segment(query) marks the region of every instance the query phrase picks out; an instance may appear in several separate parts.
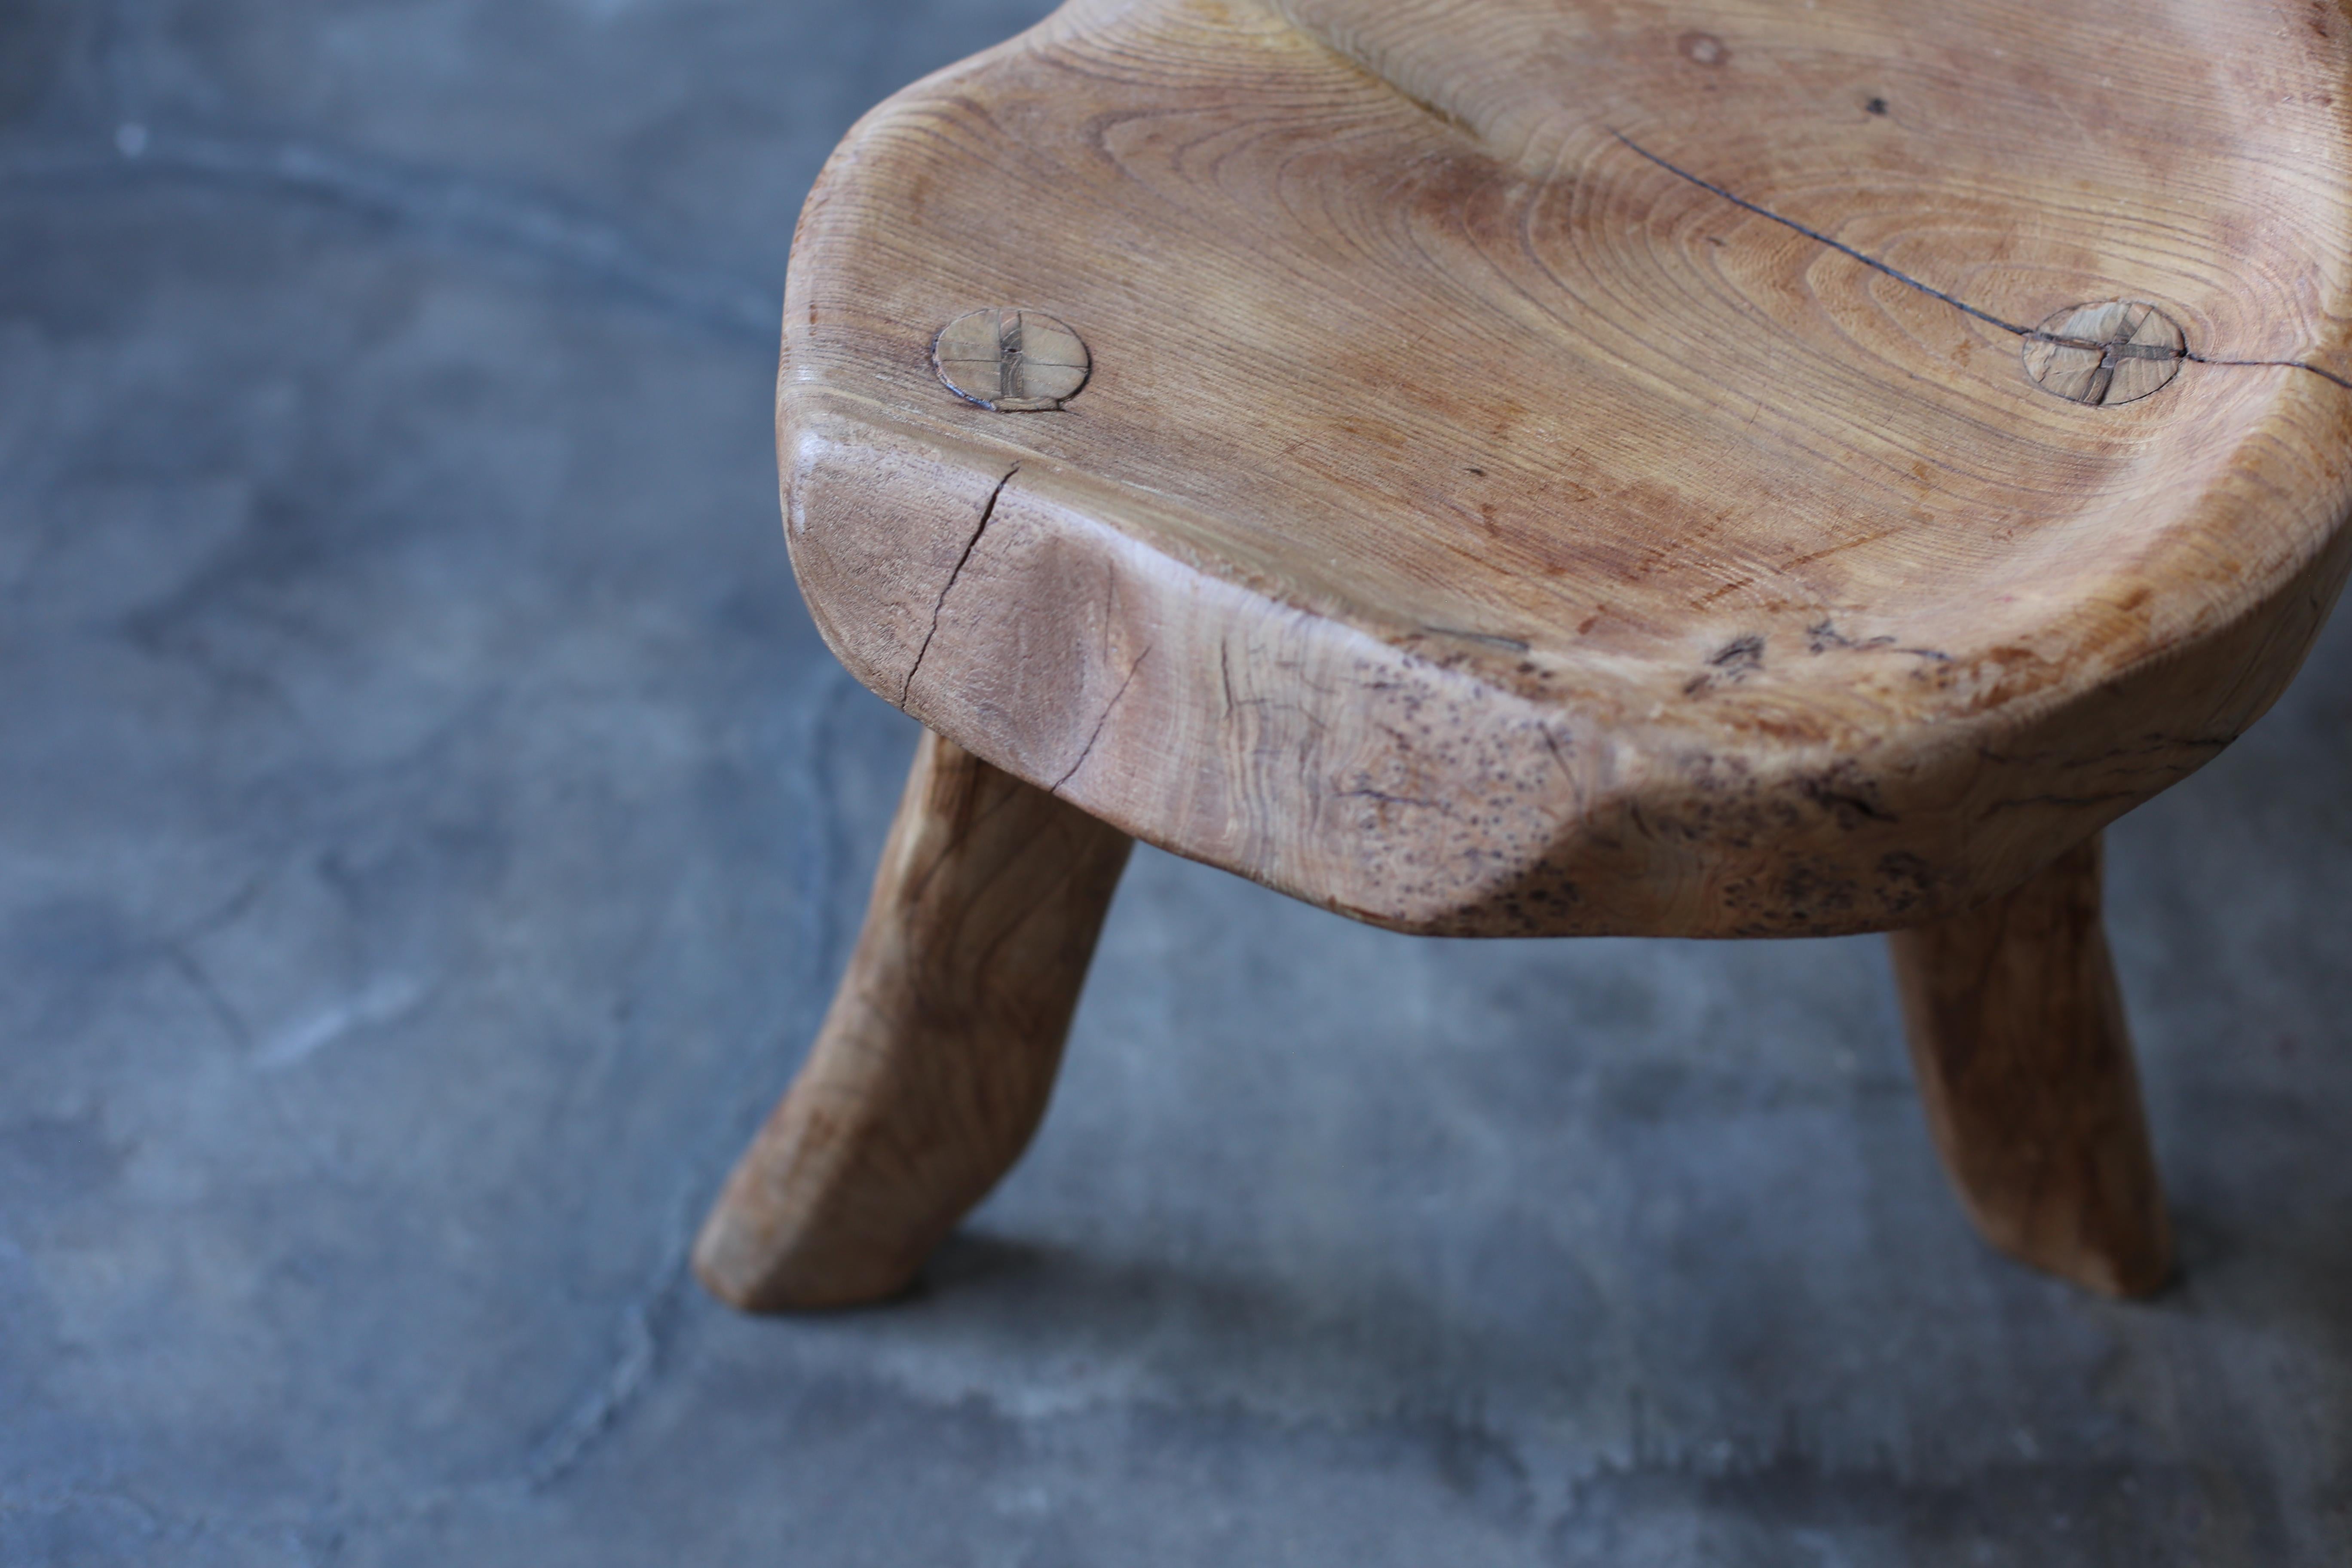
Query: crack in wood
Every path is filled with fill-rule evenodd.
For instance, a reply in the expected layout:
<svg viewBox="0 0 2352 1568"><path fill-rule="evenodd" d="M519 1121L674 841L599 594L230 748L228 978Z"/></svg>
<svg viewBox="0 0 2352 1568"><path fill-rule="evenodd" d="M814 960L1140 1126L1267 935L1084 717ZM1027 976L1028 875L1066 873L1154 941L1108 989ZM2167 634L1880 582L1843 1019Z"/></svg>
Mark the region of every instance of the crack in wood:
<svg viewBox="0 0 2352 1568"><path fill-rule="evenodd" d="M1056 795L1083 766L1090 756L1111 715L1127 691L1137 673L1152 650L1148 645L1135 660L1119 686L1105 707L1079 755L1049 789L1048 793Z"/></svg>
<svg viewBox="0 0 2352 1568"><path fill-rule="evenodd" d="M2174 358L2214 366L2289 368L2305 371L2351 391L2352 379L2300 360L2250 360L2217 357L2188 350L2174 351L2155 345L2132 345L2117 356L2111 342L2063 336L2011 322L1907 274L1890 264L1750 200L1672 163L1612 128L1611 134L1632 152L1669 173L1752 214L1776 223L1976 319L2030 342L2041 342L2103 353L2102 374L2112 376L2111 357Z"/></svg>
<svg viewBox="0 0 2352 1568"><path fill-rule="evenodd" d="M1516 637L1435 625L1424 625L1420 629L1424 633L1462 640L1518 653L1528 653L1531 646L1528 641Z"/></svg>
<svg viewBox="0 0 2352 1568"><path fill-rule="evenodd" d="M1004 489L1021 468L1015 462L997 482L983 507L977 525L939 595L927 633L903 681L898 706L904 711L911 691L911 685L936 635L948 595L953 587L989 525Z"/></svg>

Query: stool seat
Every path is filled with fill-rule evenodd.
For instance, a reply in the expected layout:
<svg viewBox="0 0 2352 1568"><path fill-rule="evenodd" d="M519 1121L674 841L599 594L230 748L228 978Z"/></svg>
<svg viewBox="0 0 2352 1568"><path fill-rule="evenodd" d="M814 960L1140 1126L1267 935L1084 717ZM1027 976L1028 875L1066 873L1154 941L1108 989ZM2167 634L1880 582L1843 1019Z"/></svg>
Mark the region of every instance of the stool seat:
<svg viewBox="0 0 2352 1568"><path fill-rule="evenodd" d="M1134 837L1396 930L1460 935L1780 936L1886 929L1928 1131L1969 1216L1997 1248L2097 1290L2144 1295L2168 1277L2172 1243L2102 916L2101 826L2210 759L2273 701L2308 650L2352 563L2352 115L2345 21L2333 11L2202 1L1737 0L1076 0L1034 31L898 94L855 128L813 190L793 251L777 407L787 539L812 616L856 677L927 725L847 972L804 1067L727 1184L696 1246L700 1278L748 1309L840 1305L887 1297L1017 1157L1042 1116L1094 942Z"/></svg>
<svg viewBox="0 0 2352 1568"><path fill-rule="evenodd" d="M1365 0L1089 2L894 98L859 124L818 182L794 243L777 411L793 561L817 625L859 679L975 755L1134 836L1382 926L1449 934L1803 935L1915 925L1997 896L2214 754L2268 706L2297 667L2346 574L2352 424L2345 24L2332 15L2177 4L1591 5Z"/></svg>

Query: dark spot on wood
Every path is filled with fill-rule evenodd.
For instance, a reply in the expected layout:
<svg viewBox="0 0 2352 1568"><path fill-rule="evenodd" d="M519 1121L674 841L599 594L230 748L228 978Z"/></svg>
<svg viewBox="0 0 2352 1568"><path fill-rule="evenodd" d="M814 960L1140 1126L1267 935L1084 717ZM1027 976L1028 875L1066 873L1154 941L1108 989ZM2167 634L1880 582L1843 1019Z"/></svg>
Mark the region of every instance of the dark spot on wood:
<svg viewBox="0 0 2352 1568"><path fill-rule="evenodd" d="M1720 681L1738 681L1762 666L1765 639L1762 634L1745 634L1729 643L1707 658L1708 668L1691 679L1682 689L1685 696L1697 696Z"/></svg>
<svg viewBox="0 0 2352 1568"><path fill-rule="evenodd" d="M1761 634L1747 634L1733 640L1709 658L1708 663L1715 668L1735 675L1761 667L1766 638Z"/></svg>
<svg viewBox="0 0 2352 1568"><path fill-rule="evenodd" d="M1864 106L1866 112L1877 116L1885 116L1888 112L1888 104L1883 97L1872 97Z"/></svg>
<svg viewBox="0 0 2352 1568"><path fill-rule="evenodd" d="M1895 815L1885 810L1874 798L1876 793L1874 786L1856 778L1851 766L1842 766L1823 775L1800 781L1800 787L1806 796L1836 817L1842 826L1851 829L1863 820L1888 823L1897 820Z"/></svg>
<svg viewBox="0 0 2352 1568"><path fill-rule="evenodd" d="M1895 637L1883 635L1857 642L1838 631L1832 622L1825 620L1807 628L1808 651L1816 655L1833 649L1874 648L1894 645Z"/></svg>

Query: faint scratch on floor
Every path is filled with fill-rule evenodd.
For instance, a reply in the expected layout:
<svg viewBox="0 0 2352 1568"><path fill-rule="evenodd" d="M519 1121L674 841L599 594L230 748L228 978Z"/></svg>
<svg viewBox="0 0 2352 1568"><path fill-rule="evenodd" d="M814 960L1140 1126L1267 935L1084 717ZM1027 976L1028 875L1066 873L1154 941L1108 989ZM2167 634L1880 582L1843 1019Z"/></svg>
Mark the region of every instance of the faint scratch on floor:
<svg viewBox="0 0 2352 1568"><path fill-rule="evenodd" d="M356 994L311 1012L272 1034L251 1054L250 1064L260 1070L280 1070L297 1065L335 1041L357 1030L389 1023L414 1010L425 997L425 987L413 976L394 975L379 978Z"/></svg>

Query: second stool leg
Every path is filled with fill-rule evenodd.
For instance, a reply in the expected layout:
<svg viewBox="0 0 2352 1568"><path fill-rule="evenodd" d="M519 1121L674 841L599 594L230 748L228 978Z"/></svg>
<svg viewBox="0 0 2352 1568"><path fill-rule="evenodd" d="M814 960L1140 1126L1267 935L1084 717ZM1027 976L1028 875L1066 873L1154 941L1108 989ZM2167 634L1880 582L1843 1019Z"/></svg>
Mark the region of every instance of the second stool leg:
<svg viewBox="0 0 2352 1568"><path fill-rule="evenodd" d="M755 1310L844 1305L882 1299L905 1288L929 1252L1017 1160L1043 1115L1092 950L1132 841L1124 834L926 731L887 844L860 940L805 1066L730 1177L695 1245L694 1268L708 1288L730 1304Z"/></svg>
<svg viewBox="0 0 2352 1568"><path fill-rule="evenodd" d="M2144 1119L2126 1020L2102 925L2100 845L2095 837L2063 857L2026 885L1980 910L1933 925L1889 934L1918 1087L1945 1165L1973 1222L1990 1243L2022 1260L2102 1292L2127 1296L2149 1293L2163 1283L2172 1267L2169 1226Z"/></svg>

